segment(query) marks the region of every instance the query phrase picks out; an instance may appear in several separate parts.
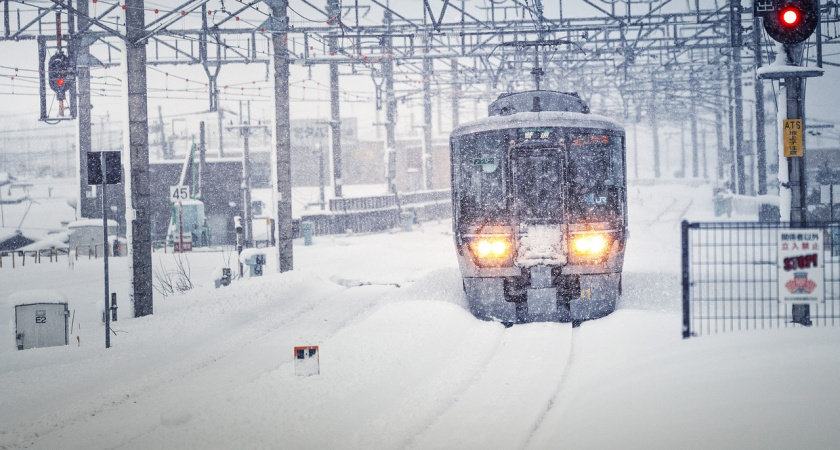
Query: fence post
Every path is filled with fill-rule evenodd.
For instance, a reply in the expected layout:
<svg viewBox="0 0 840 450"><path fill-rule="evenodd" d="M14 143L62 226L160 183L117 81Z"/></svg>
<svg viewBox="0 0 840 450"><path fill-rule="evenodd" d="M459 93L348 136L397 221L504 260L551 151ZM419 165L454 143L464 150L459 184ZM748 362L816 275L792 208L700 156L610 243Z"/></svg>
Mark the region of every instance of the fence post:
<svg viewBox="0 0 840 450"><path fill-rule="evenodd" d="M683 332L682 330L683 339L687 339L691 336L690 311L690 301L689 256L689 248L688 250L689 240L688 236L689 230L689 223L684 219L681 224L681 243L682 261L681 265L682 271L682 300Z"/></svg>

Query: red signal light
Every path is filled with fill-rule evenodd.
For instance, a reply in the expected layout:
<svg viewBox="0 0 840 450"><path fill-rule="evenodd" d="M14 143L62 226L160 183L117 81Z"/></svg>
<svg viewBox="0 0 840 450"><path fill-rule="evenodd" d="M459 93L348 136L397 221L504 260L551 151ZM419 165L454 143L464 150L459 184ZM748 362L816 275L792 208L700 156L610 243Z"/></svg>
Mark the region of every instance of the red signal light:
<svg viewBox="0 0 840 450"><path fill-rule="evenodd" d="M56 80L56 84L60 86L63 86L64 84L64 80L63 78L59 78Z"/></svg>
<svg viewBox="0 0 840 450"><path fill-rule="evenodd" d="M772 39L783 44L796 44L806 41L815 32L820 20L819 0L762 0L762 2L755 1L755 5L771 6L771 9L764 9L762 16L765 30Z"/></svg>
<svg viewBox="0 0 840 450"><path fill-rule="evenodd" d="M799 24L801 17L800 11L795 8L791 7L783 10L780 15L783 24L789 27L795 26Z"/></svg>

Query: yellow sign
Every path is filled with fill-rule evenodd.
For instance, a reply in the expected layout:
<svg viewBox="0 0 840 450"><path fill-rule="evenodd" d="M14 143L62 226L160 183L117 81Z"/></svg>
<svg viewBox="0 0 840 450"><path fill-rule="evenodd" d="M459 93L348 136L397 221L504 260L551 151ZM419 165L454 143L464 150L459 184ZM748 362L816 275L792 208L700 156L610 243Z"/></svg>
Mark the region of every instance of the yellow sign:
<svg viewBox="0 0 840 450"><path fill-rule="evenodd" d="M803 134L803 119L785 119L783 123L783 131L782 135L783 139L783 151L785 157L804 157Z"/></svg>

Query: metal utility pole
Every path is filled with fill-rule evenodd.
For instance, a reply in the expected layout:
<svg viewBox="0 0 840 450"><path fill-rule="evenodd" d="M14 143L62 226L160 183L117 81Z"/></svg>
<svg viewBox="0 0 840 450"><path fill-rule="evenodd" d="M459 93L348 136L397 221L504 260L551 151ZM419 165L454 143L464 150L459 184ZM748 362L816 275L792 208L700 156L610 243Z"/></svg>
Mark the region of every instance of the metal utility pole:
<svg viewBox="0 0 840 450"><path fill-rule="evenodd" d="M686 163L686 154L685 131L685 122L681 120L680 125L680 168L678 178L687 178Z"/></svg>
<svg viewBox="0 0 840 450"><path fill-rule="evenodd" d="M207 23L208 13L206 4L201 6L202 27L202 31L199 37L199 58L201 62L208 80L209 104L209 112L215 112L219 107L219 92L217 82L222 63L221 58L221 46L217 45L217 59L214 71L211 74L207 48L208 25Z"/></svg>
<svg viewBox="0 0 840 450"><path fill-rule="evenodd" d="M735 104L737 101L734 97L733 93L734 89L733 86L734 78L732 70L728 71L728 82L727 86L728 92L728 121L729 131L728 135L729 143L729 147L726 154L726 162L730 163L729 178L729 188L734 193L738 193L737 186L737 180L735 154L736 140L735 117Z"/></svg>
<svg viewBox="0 0 840 450"><path fill-rule="evenodd" d="M161 143L161 157L165 159L171 159L170 149L168 143L168 141L166 137L165 128L162 112L162 107L160 104L158 107L158 113L160 126L159 130L160 134L159 138Z"/></svg>
<svg viewBox="0 0 840 450"><path fill-rule="evenodd" d="M652 91L652 95L649 107L649 111L652 130L653 147L654 167L654 177L659 179L661 175L660 168L660 159L659 136L659 130L658 117L656 109L656 100L655 81L654 84L654 90Z"/></svg>
<svg viewBox="0 0 840 450"><path fill-rule="evenodd" d="M742 195L746 194L745 180L746 180L744 161L744 152L743 141L744 137L743 122L743 95L741 71L742 71L740 48L735 48L733 58L733 73L735 112L734 120L735 132L735 162L737 170L737 193Z"/></svg>
<svg viewBox="0 0 840 450"><path fill-rule="evenodd" d="M101 176L102 180L101 186L103 233L103 248L104 280L105 307L103 311L105 324L105 344L106 348L110 348L110 328L109 299L110 295L109 276L109 252L110 248L108 240L108 209L106 191L106 187L108 183L106 156L106 152L101 150L100 155Z"/></svg>
<svg viewBox="0 0 840 450"><path fill-rule="evenodd" d="M461 87L459 79L458 67L458 63L456 59L452 59L452 64L452 96L451 100L452 106L451 105L452 113L452 129L454 130L459 124L459 101L461 94Z"/></svg>
<svg viewBox="0 0 840 450"><path fill-rule="evenodd" d="M240 110L240 125L236 126L228 127L228 130L238 130L243 139L242 167L241 184L243 204L242 207L244 226L244 242L246 249L253 246L252 220L251 203L251 185L250 180L251 166L249 144L249 139L253 130L259 128L265 128L262 126L255 126L251 125L251 114L250 101L247 101L247 121L242 122L243 115Z"/></svg>
<svg viewBox="0 0 840 450"><path fill-rule="evenodd" d="M272 30L272 38L275 98L275 137L276 169L275 193L277 204L277 240L279 263L277 269L281 272L293 270L292 221L291 156L290 131L289 62L287 42L288 22L287 10L288 6L288 0L265 0L271 8L271 18L278 29Z"/></svg>
<svg viewBox="0 0 840 450"><path fill-rule="evenodd" d="M219 132L218 139L219 139L218 156L220 158L224 157L224 139L223 135L224 127L223 129L224 112L222 108L218 106L217 112L218 134Z"/></svg>
<svg viewBox="0 0 840 450"><path fill-rule="evenodd" d="M203 176L205 172L206 160L206 131L205 122L201 120L200 124L199 147L198 183L198 192L194 192L194 197L198 199L202 199L203 189Z"/></svg>
<svg viewBox="0 0 840 450"><path fill-rule="evenodd" d="M756 144L757 178L757 185L758 195L762 195L767 194L767 187L766 176L767 172L766 161L766 145L765 122L764 95L764 89L762 81L756 78L754 84L754 88L756 104L755 117L756 115ZM760 17L756 16L753 21L754 25L753 28L758 31L753 33L754 37L754 49L761 49L761 37L762 33L757 30L761 30ZM755 62L757 68L762 66L762 51L755 51Z"/></svg>
<svg viewBox="0 0 840 450"><path fill-rule="evenodd" d="M130 196L130 201L126 211L131 257L131 277L135 317L153 314L153 298L150 211L150 186L148 136L148 119L146 73L146 42L138 42L145 31L144 0L125 0L126 31L126 47L124 53L124 82L127 89L126 108L127 132L128 136L125 154L128 154L129 174L126 178L126 188Z"/></svg>
<svg viewBox="0 0 840 450"><path fill-rule="evenodd" d="M433 185L432 142L432 110L431 93L432 59L428 57L429 47L429 41L427 37L424 43L424 52L427 54L423 61L423 152L421 161L423 173L423 189L431 189Z"/></svg>
<svg viewBox="0 0 840 450"><path fill-rule="evenodd" d="M633 165L634 179L639 179L639 174L638 167L639 169L638 158L638 146L637 127L636 120L633 120L632 124L633 142L633 150L634 148L633 157Z"/></svg>
<svg viewBox="0 0 840 450"><path fill-rule="evenodd" d="M334 180L334 195L338 198L342 197L342 165L341 142L341 118L340 116L338 62L334 61L329 63L330 79L331 127L332 133L333 176ZM329 35L329 46L330 52L333 56L338 53L338 44L337 46L338 35L336 29L341 26L341 6L338 0L328 0L327 5L327 12L329 16L329 23L332 28Z"/></svg>
<svg viewBox="0 0 840 450"><path fill-rule="evenodd" d="M805 107L804 98L805 77L794 74L790 74L784 77L787 121L781 125L783 132L783 139L787 139L787 127L795 127L797 124L789 124L790 120L800 120L800 129L790 131L798 131L802 141L802 154L798 156L783 155L787 163L787 169L788 179L786 183L782 179L782 186L790 189L790 222L792 227L804 227L807 222L807 210L806 196L807 192L804 156L804 128ZM789 56L788 62L793 66L798 66L801 60L804 44L786 45L784 50Z"/></svg>
<svg viewBox="0 0 840 450"><path fill-rule="evenodd" d="M813 0L791 5L782 15L774 8L765 11L764 20L765 29L772 38L780 43L776 49L784 63L783 67L777 64L772 71L762 71L760 79L784 79L785 100L784 109L786 118L780 115L781 144L779 156L780 206L782 220L789 211L790 228L802 228L807 226L807 184L805 166L805 104L804 99L805 83L806 77L821 76L824 71L820 68L808 68L800 67L803 60L804 43L819 26L819 1ZM807 326L812 324L810 317L810 305L806 303L799 304L793 303L791 310L792 322Z"/></svg>
<svg viewBox="0 0 840 450"><path fill-rule="evenodd" d="M320 210L326 210L325 187L325 157L323 149L319 141L316 145L316 153L318 158L319 170L319 198Z"/></svg>
<svg viewBox="0 0 840 450"><path fill-rule="evenodd" d="M696 103L697 95L691 95L690 112L690 129L692 148L692 178L699 178L700 160L698 141L698 126L697 107Z"/></svg>

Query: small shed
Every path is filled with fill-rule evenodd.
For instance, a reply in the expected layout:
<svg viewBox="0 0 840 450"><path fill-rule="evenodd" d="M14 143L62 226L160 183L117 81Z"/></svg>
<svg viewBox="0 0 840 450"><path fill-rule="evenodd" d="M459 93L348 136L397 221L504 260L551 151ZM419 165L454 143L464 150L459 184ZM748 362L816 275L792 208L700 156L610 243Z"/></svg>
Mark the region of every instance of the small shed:
<svg viewBox="0 0 840 450"><path fill-rule="evenodd" d="M87 219L68 223L68 245L70 251L88 249L95 249L102 250L103 242L103 223L102 219ZM117 236L119 228L119 224L113 220L108 220L108 228L109 242L113 242L113 238ZM111 250L112 245L109 245L109 255L112 255Z"/></svg>
<svg viewBox="0 0 840 450"><path fill-rule="evenodd" d="M35 240L25 236L18 230L10 234L0 235L0 251L12 251L31 244L35 242Z"/></svg>
<svg viewBox="0 0 840 450"><path fill-rule="evenodd" d="M64 232L49 234L44 238L22 247L17 250L21 251L33 251L56 250L66 251L68 248L68 233Z"/></svg>

